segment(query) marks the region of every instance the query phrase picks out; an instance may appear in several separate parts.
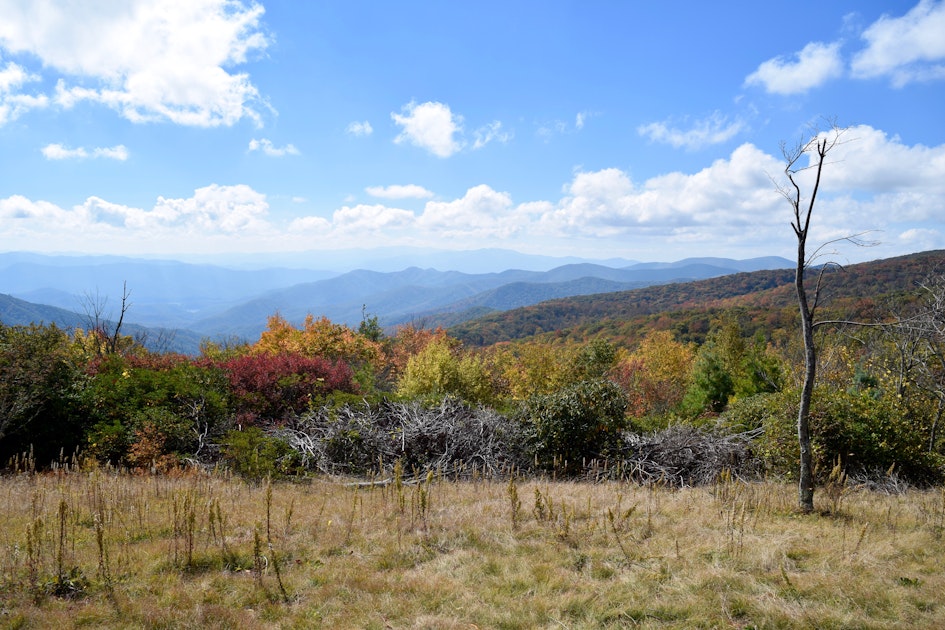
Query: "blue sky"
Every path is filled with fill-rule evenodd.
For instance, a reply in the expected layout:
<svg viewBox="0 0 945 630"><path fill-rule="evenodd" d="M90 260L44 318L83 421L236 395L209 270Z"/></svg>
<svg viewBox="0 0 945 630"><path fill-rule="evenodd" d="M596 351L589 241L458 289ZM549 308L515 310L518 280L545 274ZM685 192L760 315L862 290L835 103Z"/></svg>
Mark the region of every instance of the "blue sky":
<svg viewBox="0 0 945 630"><path fill-rule="evenodd" d="M784 165L780 148L833 121L848 129L826 172L810 238L817 244L861 232L879 244L870 248L842 247L840 260L870 259L945 247L945 2L856 0L772 2L617 1L427 2L175 0L0 0L0 250L158 255L280 252L407 245L448 249L507 248L527 253L656 261L698 256L794 256L789 206L776 189Z"/></svg>

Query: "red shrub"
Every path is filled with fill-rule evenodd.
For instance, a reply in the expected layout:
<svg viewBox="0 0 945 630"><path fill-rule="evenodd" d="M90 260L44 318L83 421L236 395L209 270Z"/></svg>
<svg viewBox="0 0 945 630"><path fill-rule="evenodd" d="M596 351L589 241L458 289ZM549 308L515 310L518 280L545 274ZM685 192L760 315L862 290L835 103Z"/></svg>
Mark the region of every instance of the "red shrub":
<svg viewBox="0 0 945 630"><path fill-rule="evenodd" d="M349 365L341 361L334 362L320 357L306 357L299 354L282 353L247 355L229 359L220 364L228 378L238 421L245 424L264 423L280 423L306 410L320 398L335 391L355 393L357 385L352 381L353 374Z"/></svg>

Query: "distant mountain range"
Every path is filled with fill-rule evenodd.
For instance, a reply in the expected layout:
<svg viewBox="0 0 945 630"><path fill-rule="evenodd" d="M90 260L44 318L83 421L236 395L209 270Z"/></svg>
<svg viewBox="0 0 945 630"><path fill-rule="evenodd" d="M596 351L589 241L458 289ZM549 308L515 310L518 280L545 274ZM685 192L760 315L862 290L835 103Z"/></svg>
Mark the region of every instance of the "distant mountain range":
<svg viewBox="0 0 945 630"><path fill-rule="evenodd" d="M324 316L336 322L356 326L365 314L376 315L385 327L437 318L456 324L486 314L531 305L551 299L628 290L652 285L717 277L741 272L792 267L791 261L773 256L740 261L722 258L689 259L672 263L634 263L618 267L575 259L544 270L509 269L498 272L441 271L414 266L395 271L357 269L342 273L294 268L243 269L175 261L112 257L50 256L22 253L0 253L0 321L9 325L36 322L56 323L64 327L87 326L91 302L100 305L104 317L116 317L124 285L130 295L125 331L166 344L161 348L195 353L202 338L239 338L254 341L265 328L267 318L276 312L297 324L308 314ZM541 268L554 259L505 252L502 257ZM500 256L498 249L478 253L485 258ZM475 259L473 252L464 253L470 265ZM172 348L165 346L173 338Z"/></svg>

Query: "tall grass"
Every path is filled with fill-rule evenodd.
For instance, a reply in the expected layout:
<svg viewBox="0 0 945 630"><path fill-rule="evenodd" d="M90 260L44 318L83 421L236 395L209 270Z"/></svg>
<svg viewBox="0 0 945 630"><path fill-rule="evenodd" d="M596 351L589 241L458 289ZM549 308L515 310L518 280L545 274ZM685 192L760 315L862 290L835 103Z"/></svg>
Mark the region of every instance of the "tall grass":
<svg viewBox="0 0 945 630"><path fill-rule="evenodd" d="M677 489L619 483L585 484L541 480L451 482L431 473L413 485L399 476L387 483L347 485L326 480L255 485L221 475L137 476L97 471L0 477L0 624L5 627L200 628L312 627L343 628L609 628L638 627L945 628L945 535L945 489L886 495L846 487L841 498L824 492L822 510L808 516L795 513L795 487L773 483L746 484L724 475L712 487Z"/></svg>

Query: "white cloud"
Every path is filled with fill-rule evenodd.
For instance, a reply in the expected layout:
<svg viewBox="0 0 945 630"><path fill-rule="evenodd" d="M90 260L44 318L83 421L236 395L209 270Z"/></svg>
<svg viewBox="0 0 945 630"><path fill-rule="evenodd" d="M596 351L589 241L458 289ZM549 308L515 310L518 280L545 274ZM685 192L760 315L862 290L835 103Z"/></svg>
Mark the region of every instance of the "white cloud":
<svg viewBox="0 0 945 630"><path fill-rule="evenodd" d="M759 253L776 246L780 253L790 255L789 209L771 181L783 172L783 161L745 143L725 158L695 173L667 173L636 184L620 169L576 173L560 201L538 212L529 231L552 237L599 243L609 239L658 243L668 251L684 243L694 251L724 253L729 248L744 250L756 244ZM945 224L945 147L908 146L867 126L852 128L844 137L845 143L835 148L826 167L810 242L823 242L861 232L877 230L890 234L921 228L928 244L941 231L930 227ZM938 247L945 245L939 237Z"/></svg>
<svg viewBox="0 0 945 630"><path fill-rule="evenodd" d="M773 182L784 170L783 160L747 143L695 173L671 172L637 182L619 168L575 172L557 198L520 200L484 184L471 187L456 199L428 199L421 210L413 211L384 204L355 204L291 219L273 219L266 197L246 185L203 187L187 198L160 199L149 209L134 208L93 196L69 209L19 196L0 199L0 248L51 250L74 249L76 244L113 251L145 252L172 242L181 251L279 251L298 249L432 244L465 248L505 246L513 238L515 248L544 253L578 253L593 256L621 250L636 259L667 259L679 255L792 255L794 236L790 228L790 209ZM895 254L945 246L945 146L909 145L876 129L862 126L850 129L830 155L817 204L810 242L819 243L869 230L879 230ZM369 188L370 193L389 198L420 198L426 189L415 185Z"/></svg>
<svg viewBox="0 0 945 630"><path fill-rule="evenodd" d="M748 85L761 85L767 92L784 95L792 95L806 92L825 83L831 79L841 76L843 72L843 63L839 53L840 43L825 44L818 42L811 42L791 58L777 57L762 63L755 72L748 76L744 82Z"/></svg>
<svg viewBox="0 0 945 630"><path fill-rule="evenodd" d="M872 194L928 193L945 196L945 145L930 147L919 145L910 146L903 143L898 136L889 136L884 132L866 125L848 128L841 137L841 143L829 154L828 175L824 180L823 185L827 191L861 191Z"/></svg>
<svg viewBox="0 0 945 630"><path fill-rule="evenodd" d="M47 160L83 159L92 158L103 158L124 161L128 159L129 155L127 148L123 145L117 145L113 147L99 147L88 150L82 147L71 149L59 144L49 144L41 149L44 156Z"/></svg>
<svg viewBox="0 0 945 630"><path fill-rule="evenodd" d="M211 242L265 239L273 235L273 230L267 219L268 207L265 196L244 185L222 186L215 184L195 190L193 197L182 199L171 199L160 197L152 208L147 210L111 202L94 196L71 208L63 208L45 201L33 201L21 196L0 199L0 219L6 228L0 241L6 248L13 242L37 242L43 244L39 249L73 250L79 240L87 247L119 251L152 251L154 243L172 241L179 247L202 252Z"/></svg>
<svg viewBox="0 0 945 630"><path fill-rule="evenodd" d="M945 240L941 231L934 229L921 229L913 228L904 231L897 235L897 239L899 243L905 246L907 251L927 251L940 248Z"/></svg>
<svg viewBox="0 0 945 630"><path fill-rule="evenodd" d="M357 137L370 136L373 132L373 128L369 121L355 121L350 123L346 128L346 133Z"/></svg>
<svg viewBox="0 0 945 630"><path fill-rule="evenodd" d="M422 148L439 157L447 158L469 146L474 150L480 149L494 141L504 144L511 140L513 134L503 130L501 121L496 120L480 127L470 133L471 145L467 143L462 116L453 112L447 104L436 102L427 102L420 104L412 101L402 108L402 114L391 113L391 117L401 128L401 133L394 139L397 144L406 142Z"/></svg>
<svg viewBox="0 0 945 630"><path fill-rule="evenodd" d="M38 75L27 73L20 65L10 62L0 71L0 94L10 93L15 89L30 81L35 81L39 79Z"/></svg>
<svg viewBox="0 0 945 630"><path fill-rule="evenodd" d="M267 107L247 74L230 71L267 47L270 42L259 26L264 10L260 4L247 5L240 0L133 0L93 4L40 0L33 2L5 2L0 27L0 46L10 52L31 54L41 60L44 79L59 76L54 101L66 108L84 100L107 105L134 122L167 121L183 125L206 126L231 125L244 118L260 120L259 107Z"/></svg>
<svg viewBox="0 0 945 630"><path fill-rule="evenodd" d="M558 119L549 121L548 120L536 122L536 127L535 132L538 137L546 142L548 142L556 136L576 133L582 131L591 118L599 116L599 112L585 110L575 114L573 123Z"/></svg>
<svg viewBox="0 0 945 630"><path fill-rule="evenodd" d="M731 139L745 128L744 122L738 120L730 122L719 111L704 119L696 121L689 129L680 129L672 126L667 122L655 122L640 126L637 130L639 134L655 142L665 143L677 148L683 148L694 150L710 145L722 143Z"/></svg>
<svg viewBox="0 0 945 630"><path fill-rule="evenodd" d="M21 87L28 83L41 80L39 76L28 72L20 65L10 62L0 69L0 126L15 119L31 109L41 108L47 106L49 101L49 97L25 94L18 92Z"/></svg>
<svg viewBox="0 0 945 630"><path fill-rule="evenodd" d="M480 149L492 141L495 140L503 144L507 143L511 138L511 134L502 131L502 125L500 121L495 121L478 129L474 133L474 138L473 149Z"/></svg>
<svg viewBox="0 0 945 630"><path fill-rule="evenodd" d="M272 157L282 157L286 155L300 155L299 151L294 145L290 144L283 147L277 147L268 139L253 139L249 142L248 151L252 152L257 151L261 151L266 155Z"/></svg>
<svg viewBox="0 0 945 630"><path fill-rule="evenodd" d="M374 197L390 199L421 198L429 198L434 196L434 193L419 185L410 184L410 185L373 186L365 189L368 194Z"/></svg>
<svg viewBox="0 0 945 630"><path fill-rule="evenodd" d="M435 102L427 102L420 104L412 102L402 108L403 114L392 113L391 116L395 123L401 126L402 130L394 141L398 143L408 142L430 152L439 157L448 157L459 151L463 145L455 136L462 134L462 117L454 114L446 104Z"/></svg>
<svg viewBox="0 0 945 630"><path fill-rule="evenodd" d="M334 228L342 232L362 235L366 232L379 232L408 226L412 224L414 219L414 214L407 210L386 207L382 205L362 205L351 207L344 207L334 212L332 219Z"/></svg>
<svg viewBox="0 0 945 630"><path fill-rule="evenodd" d="M910 82L945 78L945 2L935 2L931 0L922 0L903 17L896 18L884 15L865 30L862 35L867 44L866 48L855 55L852 62L853 77L865 79L888 76L894 85L900 87Z"/></svg>
<svg viewBox="0 0 945 630"><path fill-rule="evenodd" d="M430 233L446 238L508 238L519 232L525 225L527 218L516 212L510 194L503 192L498 192L486 185L478 185L468 190L462 198L447 202L428 202L417 220L418 227Z"/></svg>
<svg viewBox="0 0 945 630"><path fill-rule="evenodd" d="M536 130L536 135L546 142L550 141L554 136L567 133L568 131L568 124L559 120L551 122L540 123Z"/></svg>
<svg viewBox="0 0 945 630"><path fill-rule="evenodd" d="M750 144L745 144L735 150L729 160L719 160L695 174L669 173L636 185L622 170L612 168L594 172L578 172L566 190L566 194L555 206L542 214L539 223L545 232L562 237L567 235L591 238L602 238L645 234L675 242L682 236L724 240L727 235L744 239L746 226L763 223L763 216L772 216L780 199L765 171L778 169L779 163Z"/></svg>

